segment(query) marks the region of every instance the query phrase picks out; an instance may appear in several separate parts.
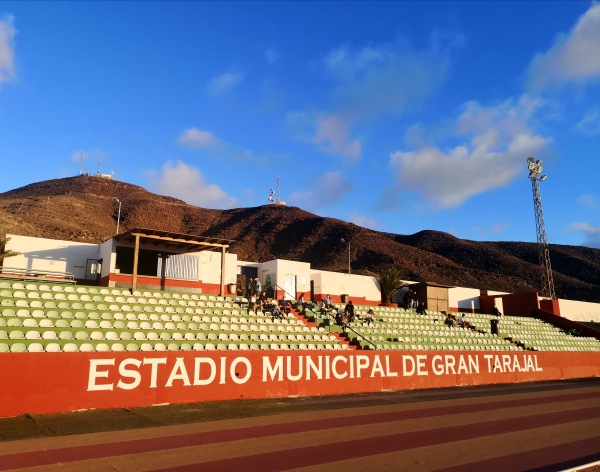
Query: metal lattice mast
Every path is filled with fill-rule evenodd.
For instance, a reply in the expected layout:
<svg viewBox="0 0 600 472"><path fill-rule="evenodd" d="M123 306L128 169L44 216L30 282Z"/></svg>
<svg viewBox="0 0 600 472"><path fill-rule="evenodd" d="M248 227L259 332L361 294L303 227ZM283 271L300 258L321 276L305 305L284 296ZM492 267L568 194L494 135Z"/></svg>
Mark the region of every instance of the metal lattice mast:
<svg viewBox="0 0 600 472"><path fill-rule="evenodd" d="M528 158L529 177L532 183L537 240L540 271L540 278L542 291L541 296L552 299L556 299L550 258L542 207L540 187L540 182L546 179L547 175L542 175L542 160L535 162L533 157Z"/></svg>

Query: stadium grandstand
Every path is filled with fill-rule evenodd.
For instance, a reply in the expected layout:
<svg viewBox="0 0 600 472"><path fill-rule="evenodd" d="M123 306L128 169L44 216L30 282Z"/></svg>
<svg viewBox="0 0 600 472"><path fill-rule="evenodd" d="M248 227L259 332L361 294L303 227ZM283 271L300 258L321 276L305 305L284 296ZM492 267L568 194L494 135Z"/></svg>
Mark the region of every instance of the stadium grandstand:
<svg viewBox="0 0 600 472"><path fill-rule="evenodd" d="M18 253L0 272L0 377L5 387L0 394L0 416L160 404L222 399L283 397L293 395L314 395L590 377L600 376L600 332L556 312L563 308L583 312L592 322L600 311L596 305L541 299L535 294L476 293L471 289L416 283L410 285L426 304L424 311L402 307L397 303L382 305L375 278L313 270L305 263L278 260L261 263L246 263L225 252L231 241L147 230L137 228L98 245L11 235L12 250ZM255 309L245 291L248 278L257 277L269 293L267 305ZM343 311L347 301L354 301L355 319L340 322L335 315ZM274 308L283 300L289 301L289 312L277 317ZM315 304L330 294L334 304L326 309ZM492 314L492 307L504 309L504 315ZM304 304L296 301L302 294L309 299Z"/></svg>

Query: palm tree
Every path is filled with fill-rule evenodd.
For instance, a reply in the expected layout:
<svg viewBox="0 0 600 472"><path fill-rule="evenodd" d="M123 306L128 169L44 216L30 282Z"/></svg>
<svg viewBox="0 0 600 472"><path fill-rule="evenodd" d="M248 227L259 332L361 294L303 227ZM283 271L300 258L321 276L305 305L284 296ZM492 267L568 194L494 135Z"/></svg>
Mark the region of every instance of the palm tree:
<svg viewBox="0 0 600 472"><path fill-rule="evenodd" d="M395 268L389 268L384 272L380 273L378 277L378 282L381 293L381 301L385 304L390 303L393 295L403 287L407 286L408 284L402 281L400 277L400 271Z"/></svg>
<svg viewBox="0 0 600 472"><path fill-rule="evenodd" d="M5 238L0 238L0 263L5 259L8 257L19 255L20 253L10 250L6 250L6 245L11 238L7 237L3 237Z"/></svg>

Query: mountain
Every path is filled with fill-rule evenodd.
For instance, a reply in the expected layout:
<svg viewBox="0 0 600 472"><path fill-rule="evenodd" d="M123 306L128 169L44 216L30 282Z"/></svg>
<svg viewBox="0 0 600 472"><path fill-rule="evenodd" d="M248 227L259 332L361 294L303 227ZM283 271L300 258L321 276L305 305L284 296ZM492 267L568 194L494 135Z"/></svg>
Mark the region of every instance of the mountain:
<svg viewBox="0 0 600 472"><path fill-rule="evenodd" d="M412 235L400 235L375 231L336 219L320 217L296 207L273 205L225 210L202 209L174 198L153 194L139 186L94 176L84 175L35 183L0 194L0 234L7 233L83 242L99 243L111 237L116 231L119 208L115 198L121 201L120 231L138 227L236 240L229 249L241 260L261 262L277 258L308 262L316 269L346 272L348 265L348 241L350 245L352 273L374 275L391 265L398 268L405 280L428 281L451 285L510 292L535 291L539 285L539 271L537 247L535 243L511 242L479 242L459 239L447 233L425 230ZM596 302L600 302L600 249L550 244L550 250L556 293L559 298Z"/></svg>

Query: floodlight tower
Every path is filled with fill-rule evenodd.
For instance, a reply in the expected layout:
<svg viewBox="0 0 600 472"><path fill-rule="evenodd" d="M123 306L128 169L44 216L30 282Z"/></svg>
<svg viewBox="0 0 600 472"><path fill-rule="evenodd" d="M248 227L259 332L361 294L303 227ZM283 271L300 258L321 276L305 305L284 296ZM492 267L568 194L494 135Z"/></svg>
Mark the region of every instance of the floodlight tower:
<svg viewBox="0 0 600 472"><path fill-rule="evenodd" d="M556 299L548 245L542 208L540 188L540 182L546 180L547 175L543 175L542 160L535 160L532 156L527 159L529 174L529 178L532 183L536 227L540 272L540 277L542 289L542 296L552 299Z"/></svg>

